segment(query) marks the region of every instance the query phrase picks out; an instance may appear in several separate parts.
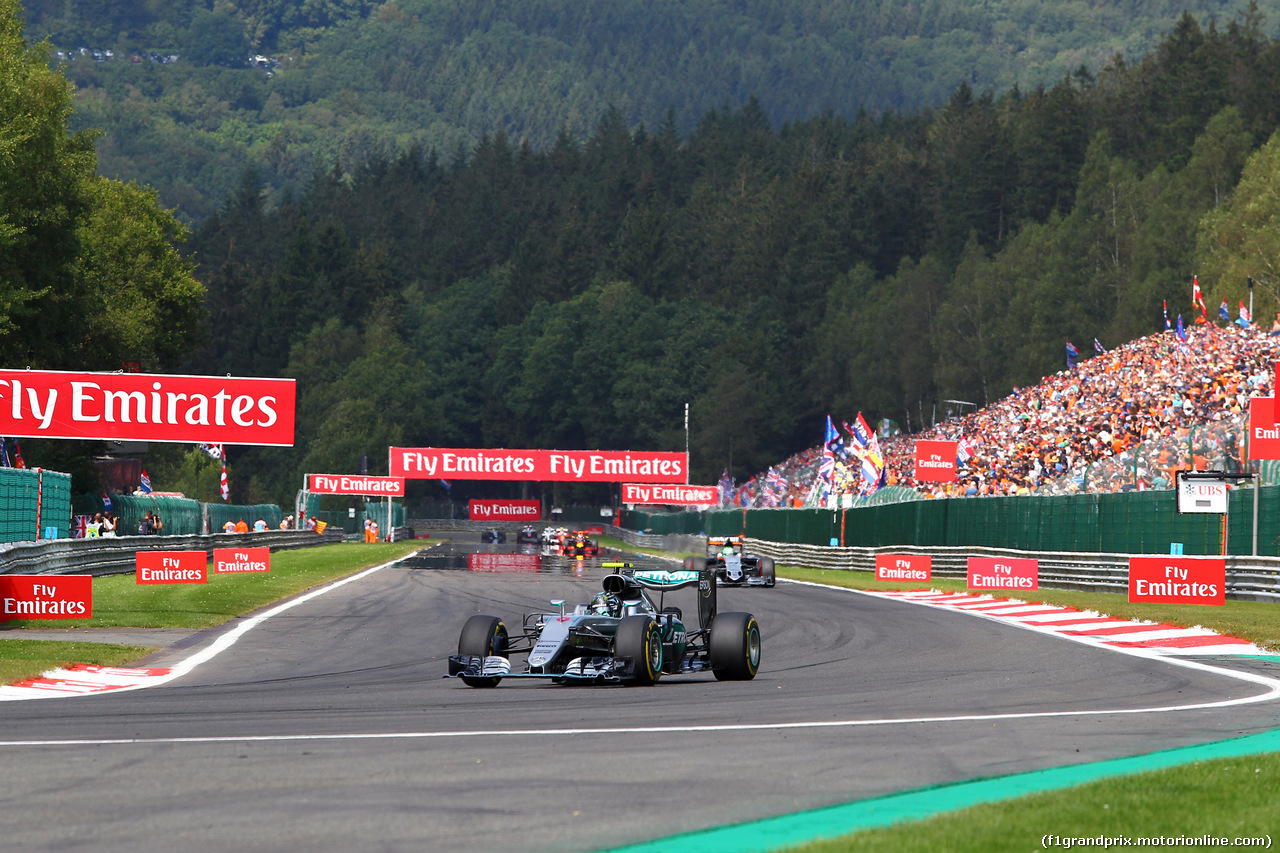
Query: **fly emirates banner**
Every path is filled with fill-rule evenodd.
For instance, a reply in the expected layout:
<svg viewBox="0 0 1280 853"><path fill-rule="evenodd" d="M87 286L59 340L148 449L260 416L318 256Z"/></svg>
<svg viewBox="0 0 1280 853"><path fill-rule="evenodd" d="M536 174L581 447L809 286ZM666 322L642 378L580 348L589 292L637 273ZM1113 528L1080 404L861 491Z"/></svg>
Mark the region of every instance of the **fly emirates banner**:
<svg viewBox="0 0 1280 853"><path fill-rule="evenodd" d="M682 452L592 451L414 448L391 447L390 452L390 475L416 479L506 480L664 483L688 482L687 454Z"/></svg>
<svg viewBox="0 0 1280 853"><path fill-rule="evenodd" d="M53 371L0 370L0 435L17 437L291 446L294 441L295 382L291 379L245 378L129 373L80 373Z"/></svg>

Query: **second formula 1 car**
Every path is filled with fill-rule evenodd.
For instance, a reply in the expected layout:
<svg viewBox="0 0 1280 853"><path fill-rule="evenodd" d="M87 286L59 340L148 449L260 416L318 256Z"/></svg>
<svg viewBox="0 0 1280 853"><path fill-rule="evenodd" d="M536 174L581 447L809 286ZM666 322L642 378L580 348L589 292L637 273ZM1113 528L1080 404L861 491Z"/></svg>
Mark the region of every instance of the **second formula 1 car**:
<svg viewBox="0 0 1280 853"><path fill-rule="evenodd" d="M684 569L691 571L700 571L703 566L714 573L717 583L722 586L750 586L773 587L776 583L776 573L773 558L751 556L744 554L744 537L711 537L707 541L707 556L703 558L687 558L684 562Z"/></svg>

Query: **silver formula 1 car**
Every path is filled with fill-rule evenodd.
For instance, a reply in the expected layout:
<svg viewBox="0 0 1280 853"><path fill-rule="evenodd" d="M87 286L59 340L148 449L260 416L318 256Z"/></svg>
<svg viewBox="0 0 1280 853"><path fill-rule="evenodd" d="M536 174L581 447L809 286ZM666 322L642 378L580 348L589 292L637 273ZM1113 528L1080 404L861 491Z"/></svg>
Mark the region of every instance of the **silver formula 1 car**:
<svg viewBox="0 0 1280 853"><path fill-rule="evenodd" d="M749 556L745 554L743 536L708 538L706 558L687 558L684 562L684 570L699 572L704 567L713 573L719 586L752 586L773 587L776 583L776 574L774 560L768 557Z"/></svg>
<svg viewBox="0 0 1280 853"><path fill-rule="evenodd" d="M761 648L760 629L752 613L717 612L715 576L709 571L637 570L627 563L605 563L616 572L602 578L602 590L591 601L566 612L563 599L550 602L559 611L525 614L519 631L512 633L498 616L478 615L470 617L462 629L457 654L448 658L448 677L457 677L471 687L493 687L506 678L546 679L558 683L594 682L652 686L664 674L676 675L710 671L719 680L751 680L758 670ZM686 629L681 608L666 605L666 595L680 589L692 589L697 597L698 629Z"/></svg>

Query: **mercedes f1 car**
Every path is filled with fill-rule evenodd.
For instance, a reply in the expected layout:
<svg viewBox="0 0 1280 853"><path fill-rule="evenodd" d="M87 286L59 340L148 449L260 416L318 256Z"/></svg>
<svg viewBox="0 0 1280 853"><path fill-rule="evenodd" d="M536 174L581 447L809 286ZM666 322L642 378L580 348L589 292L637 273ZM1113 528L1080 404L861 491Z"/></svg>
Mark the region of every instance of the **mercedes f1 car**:
<svg viewBox="0 0 1280 853"><path fill-rule="evenodd" d="M481 542L489 544L500 544L506 542L506 532L496 529L490 529L482 532L481 537Z"/></svg>
<svg viewBox="0 0 1280 853"><path fill-rule="evenodd" d="M773 587L776 583L776 573L773 559L766 557L747 556L744 552L744 538L740 536L709 538L707 542L707 558L687 558L684 562L684 570L698 572L704 566L713 573L719 586L752 586Z"/></svg>
<svg viewBox="0 0 1280 853"><path fill-rule="evenodd" d="M631 685L653 685L664 674L674 675L711 672L717 680L752 680L760 663L761 635L755 616L742 612L717 613L716 584L709 568L698 571L635 570L629 563L609 563L616 572L603 578L601 591L589 602L566 612L563 599L550 602L557 611L526 614L519 629L513 634L498 616L472 615L463 626L456 655L448 657L448 677L457 677L471 687L494 687L507 678L546 679L556 683L621 683ZM696 591L698 628L689 630L678 607L665 605L666 594L686 588Z"/></svg>
<svg viewBox="0 0 1280 853"><path fill-rule="evenodd" d="M541 534L532 526L526 525L517 533L517 544L539 544L541 540Z"/></svg>

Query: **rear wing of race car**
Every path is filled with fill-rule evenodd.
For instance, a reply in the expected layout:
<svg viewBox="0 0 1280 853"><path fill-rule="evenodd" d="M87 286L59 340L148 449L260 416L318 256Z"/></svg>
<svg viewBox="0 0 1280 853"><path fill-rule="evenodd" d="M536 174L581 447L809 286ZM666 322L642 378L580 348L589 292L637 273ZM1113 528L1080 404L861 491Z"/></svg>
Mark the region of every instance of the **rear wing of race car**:
<svg viewBox="0 0 1280 853"><path fill-rule="evenodd" d="M713 571L703 567L700 571L680 570L675 571L646 569L637 571L631 563L617 562L604 562L601 567L614 569L615 573L603 578L603 587L606 592L622 595L628 588L643 588L663 592L687 588L696 588L698 597L699 627L709 629L717 611L716 596L716 579Z"/></svg>

